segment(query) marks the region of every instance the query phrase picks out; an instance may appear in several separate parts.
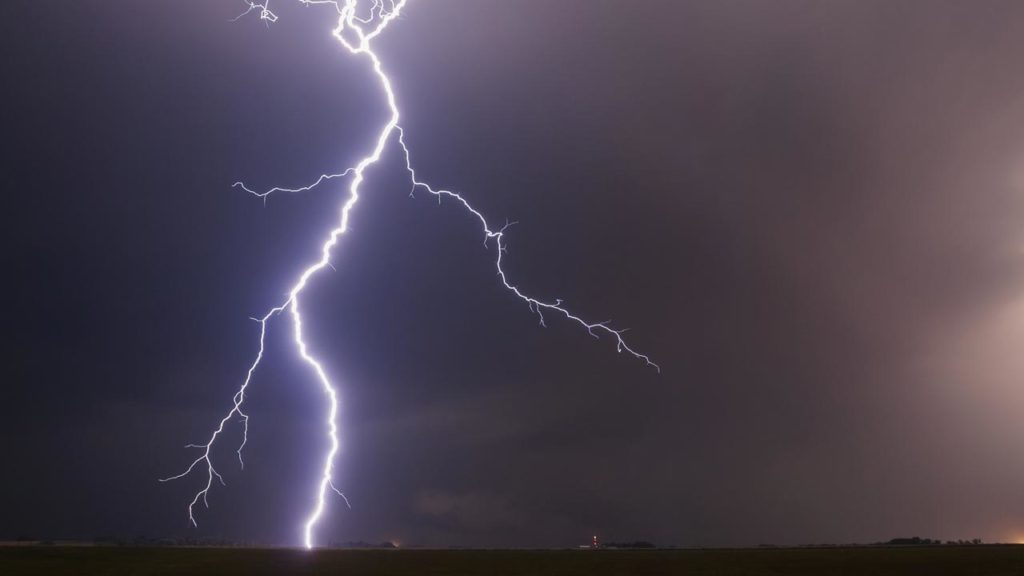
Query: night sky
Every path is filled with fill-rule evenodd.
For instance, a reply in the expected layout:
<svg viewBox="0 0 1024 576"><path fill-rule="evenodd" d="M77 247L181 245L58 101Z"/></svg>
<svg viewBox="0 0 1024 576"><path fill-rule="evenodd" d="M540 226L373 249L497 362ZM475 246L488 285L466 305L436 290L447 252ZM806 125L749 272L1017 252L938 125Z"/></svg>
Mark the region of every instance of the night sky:
<svg viewBox="0 0 1024 576"><path fill-rule="evenodd" d="M1009 1L803 1L413 0L375 45L397 90L414 163L424 179L461 192L496 224L513 218L506 269L527 292L565 304L585 317L628 328L629 343L662 365L662 374L553 315L544 329L523 303L501 288L476 223L455 206L420 194L412 198L394 145L368 177L348 235L303 299L309 341L342 391L339 479L353 509L332 498L318 542L389 540L431 546L575 546L598 534L607 540L650 540L663 545L737 545L869 541L908 536L1016 541L1024 536L1024 163L1024 3ZM16 2L3 6L3 233L0 537L191 536L298 545L324 450L322 392L291 346L288 318L272 321L266 360L249 391L250 434L244 472L233 458L239 429L228 435L216 461L229 486L215 487L193 530L185 511L201 477L161 485L156 479L179 472L222 415L256 351L259 325L249 320L278 303L336 221L344 183L263 202L230 186L300 185L350 165L367 152L387 115L365 60L347 55L330 36L332 11L277 1L278 22L268 28L256 17L229 22L245 5L231 0L83 0L75 2Z"/></svg>

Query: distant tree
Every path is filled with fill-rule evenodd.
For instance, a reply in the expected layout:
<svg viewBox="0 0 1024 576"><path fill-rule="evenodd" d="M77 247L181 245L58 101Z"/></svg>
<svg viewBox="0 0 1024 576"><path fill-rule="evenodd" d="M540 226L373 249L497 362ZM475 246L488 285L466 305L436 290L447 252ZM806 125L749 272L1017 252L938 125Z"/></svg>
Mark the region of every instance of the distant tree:
<svg viewBox="0 0 1024 576"><path fill-rule="evenodd" d="M922 538L916 536L909 538L895 538L881 544L883 545L896 546L922 546L941 545L942 541L938 539ZM953 544L953 541L948 541L947 544Z"/></svg>

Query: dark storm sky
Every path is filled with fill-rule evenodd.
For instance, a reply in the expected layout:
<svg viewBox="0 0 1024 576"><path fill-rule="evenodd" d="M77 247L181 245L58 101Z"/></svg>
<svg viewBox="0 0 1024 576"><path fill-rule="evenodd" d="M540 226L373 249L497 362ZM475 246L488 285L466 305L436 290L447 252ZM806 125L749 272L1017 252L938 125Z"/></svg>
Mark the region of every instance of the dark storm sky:
<svg viewBox="0 0 1024 576"><path fill-rule="evenodd" d="M553 317L547 329L499 285L475 224L454 207L409 196L394 149L370 172L348 236L306 296L309 340L341 387L343 449L337 468L353 510L332 501L319 541L394 539L424 545L575 545L591 535L689 545L870 541L902 535L1001 540L1024 538L1024 358L1017 345L1024 336L1024 6L1018 2L860 1L413 1L377 44L399 97L416 166L428 180L460 191L495 222L515 218L507 269L527 291L561 299L590 319L612 318L665 369L661 375ZM289 345L290 324L272 323L267 360L250 390L251 430L244 473L233 462L231 435L219 462L229 487L214 489L194 531L184 509L201 479L156 483L188 464L184 443L202 441L227 405L256 349L257 325L246 319L277 303L336 220L342 185L263 203L229 187L238 178L257 186L296 185L351 164L366 151L387 113L365 62L348 56L332 41L330 11L276 2L281 21L268 29L252 17L232 24L236 2L88 0L76 2L15 2L3 14L4 351L0 413L0 536L195 535L295 545L323 449L321 394Z"/></svg>

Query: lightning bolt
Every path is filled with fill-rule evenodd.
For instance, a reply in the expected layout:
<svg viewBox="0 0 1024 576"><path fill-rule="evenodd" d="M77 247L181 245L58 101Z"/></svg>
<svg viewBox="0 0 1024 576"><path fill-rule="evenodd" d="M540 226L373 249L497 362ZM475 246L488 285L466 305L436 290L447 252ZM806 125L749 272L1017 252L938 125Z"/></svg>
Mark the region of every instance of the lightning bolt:
<svg viewBox="0 0 1024 576"><path fill-rule="evenodd" d="M232 405L205 444L190 444L185 447L202 451L182 473L159 480L165 482L182 478L198 470L205 470L205 483L188 505L189 521L196 526L195 507L201 502L208 508L208 496L215 480L224 485L223 478L213 465L211 451L228 423L237 418L242 424L243 439L236 452L243 468L242 451L247 441L249 415L242 410L247 389L264 356L266 331L271 320L286 312L291 315L295 345L300 357L315 373L328 401L326 426L329 448L323 459L323 467L316 495L316 503L303 524L303 540L306 548L312 548L314 530L324 513L327 490L332 490L348 502L333 482L334 462L340 447L337 419L339 400L338 387L331 381L322 365L309 351L303 336L303 319L300 306L300 297L312 278L325 267L331 266L330 257L341 236L347 232L351 213L359 199L366 169L378 162L390 142L394 142L402 152L411 187L410 196L420 189L438 198L439 203L446 198L459 204L481 227L485 247L492 241L496 247L495 267L502 286L526 303L531 312L537 315L542 326L546 326L545 313L554 313L578 324L593 337L610 336L615 342L618 353L625 352L660 372L660 367L647 356L632 349L623 338L625 330L610 327L609 322L588 322L563 307L562 300L544 301L527 294L510 281L502 265L506 252L505 234L512 221L497 229L460 194L446 189L436 188L419 179L413 165L403 129L399 126L400 114L390 80L370 43L399 15L408 0L374 0L364 15L360 13L360 0L297 0L306 5L329 5L336 10L338 19L332 35L351 55L367 59L380 84L390 114L371 151L353 166L339 173L322 175L309 185L295 188L276 187L265 191L255 191L239 181L232 185L266 201L271 194L305 192L331 180L349 177L348 195L340 210L340 222L329 234L322 246L319 259L304 270L290 290L285 301L254 320L259 324L259 342L258 351L232 401ZM248 8L234 20L255 12L267 24L277 21L277 16L269 9L269 1L244 0Z"/></svg>

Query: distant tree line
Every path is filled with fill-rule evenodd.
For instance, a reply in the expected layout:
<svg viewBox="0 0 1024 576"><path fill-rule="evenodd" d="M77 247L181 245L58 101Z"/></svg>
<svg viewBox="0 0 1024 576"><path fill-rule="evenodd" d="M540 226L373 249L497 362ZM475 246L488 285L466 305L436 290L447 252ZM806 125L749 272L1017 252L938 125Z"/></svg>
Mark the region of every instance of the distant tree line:
<svg viewBox="0 0 1024 576"><path fill-rule="evenodd" d="M920 538L915 536L910 538L895 538L888 541L878 543L878 545L889 546L928 546L951 545L979 545L983 544L982 540L977 538L970 540L946 540L945 542L939 539Z"/></svg>

